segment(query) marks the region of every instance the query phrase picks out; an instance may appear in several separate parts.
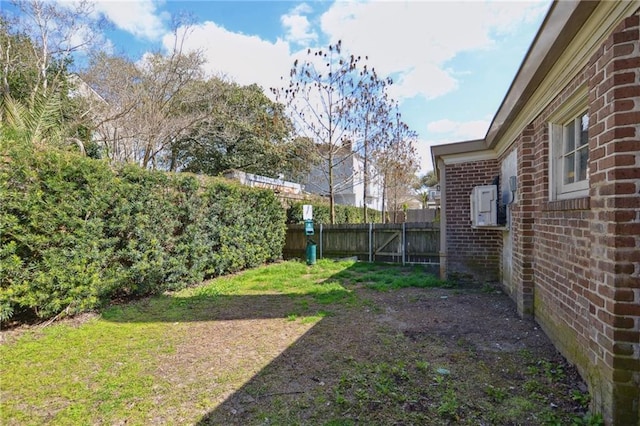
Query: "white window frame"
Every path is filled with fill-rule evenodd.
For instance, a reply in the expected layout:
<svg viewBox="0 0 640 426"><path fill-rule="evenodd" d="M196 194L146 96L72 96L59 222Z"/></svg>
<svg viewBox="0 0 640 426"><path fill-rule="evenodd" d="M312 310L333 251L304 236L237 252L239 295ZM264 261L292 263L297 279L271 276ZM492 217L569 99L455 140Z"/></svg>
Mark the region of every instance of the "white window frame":
<svg viewBox="0 0 640 426"><path fill-rule="evenodd" d="M571 125L575 126L574 135L576 138L575 146L573 151L577 156L579 148L577 146L580 135L578 131L578 124L583 116L588 113L587 102L586 87L575 94L549 118L549 199L552 201L556 200L580 198L585 197L589 195L589 170L587 161L586 179L570 183L564 183L564 171L565 163L564 161L566 137L565 136L565 127ZM587 141L586 148L582 148L589 150Z"/></svg>

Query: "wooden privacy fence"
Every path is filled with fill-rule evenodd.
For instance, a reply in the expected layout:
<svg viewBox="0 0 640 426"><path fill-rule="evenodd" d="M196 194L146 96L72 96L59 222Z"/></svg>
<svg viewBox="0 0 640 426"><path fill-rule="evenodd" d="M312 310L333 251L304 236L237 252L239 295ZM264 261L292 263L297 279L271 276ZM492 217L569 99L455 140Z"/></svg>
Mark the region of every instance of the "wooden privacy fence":
<svg viewBox="0 0 640 426"><path fill-rule="evenodd" d="M316 244L317 258L356 257L361 261L378 262L417 263L439 264L439 256L440 232L438 224L426 223L401 223L397 224L342 224L336 225L316 224L314 228L315 235L311 236L311 240ZM303 224L288 225L285 246L283 252L284 259L297 258L305 258L306 254L307 238L304 233Z"/></svg>

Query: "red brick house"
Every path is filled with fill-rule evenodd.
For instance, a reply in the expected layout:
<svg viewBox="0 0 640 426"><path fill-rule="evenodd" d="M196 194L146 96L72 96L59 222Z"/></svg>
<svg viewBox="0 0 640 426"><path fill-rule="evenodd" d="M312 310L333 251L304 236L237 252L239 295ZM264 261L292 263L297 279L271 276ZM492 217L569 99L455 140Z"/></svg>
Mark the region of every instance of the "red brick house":
<svg viewBox="0 0 640 426"><path fill-rule="evenodd" d="M608 425L640 425L640 6L640 1L554 1L484 139L431 147L440 182L441 194L441 272L443 276L468 275L479 281L499 281L515 302L521 315L533 317L569 361L575 364L590 388L593 410L602 413Z"/></svg>

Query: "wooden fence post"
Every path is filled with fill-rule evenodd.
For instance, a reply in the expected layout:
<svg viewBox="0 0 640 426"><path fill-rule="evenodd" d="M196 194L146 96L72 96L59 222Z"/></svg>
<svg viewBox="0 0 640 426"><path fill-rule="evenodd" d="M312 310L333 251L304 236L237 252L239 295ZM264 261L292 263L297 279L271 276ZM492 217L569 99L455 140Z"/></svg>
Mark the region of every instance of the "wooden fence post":
<svg viewBox="0 0 640 426"><path fill-rule="evenodd" d="M402 265L404 266L406 262L405 260L406 246L406 224L404 221L402 224L401 245L402 243Z"/></svg>
<svg viewBox="0 0 640 426"><path fill-rule="evenodd" d="M320 223L319 232L319 258L322 259L323 257L323 225L324 224Z"/></svg>
<svg viewBox="0 0 640 426"><path fill-rule="evenodd" d="M373 243L372 239L373 233L373 223L369 223L369 233L368 237L369 249L369 262L370 264L373 260L372 258L373 252Z"/></svg>

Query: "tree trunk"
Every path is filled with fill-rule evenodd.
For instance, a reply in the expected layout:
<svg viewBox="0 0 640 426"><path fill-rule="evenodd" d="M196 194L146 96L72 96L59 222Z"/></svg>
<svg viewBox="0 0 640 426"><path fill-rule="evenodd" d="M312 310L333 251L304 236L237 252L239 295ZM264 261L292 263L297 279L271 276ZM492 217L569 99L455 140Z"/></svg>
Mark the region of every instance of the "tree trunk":
<svg viewBox="0 0 640 426"><path fill-rule="evenodd" d="M169 169L170 172L176 172L177 166L177 153L175 149L172 149L171 152L170 164Z"/></svg>
<svg viewBox="0 0 640 426"><path fill-rule="evenodd" d="M368 145L367 136L368 131L369 130L365 129L364 140L364 159L363 166L364 170L363 183L363 223L368 223L368 211L367 200L368 178L369 178L368 171Z"/></svg>
<svg viewBox="0 0 640 426"><path fill-rule="evenodd" d="M336 224L335 207L335 203L334 184L333 179L334 181L333 170L334 167L333 162L333 152L330 151L329 154L329 186L330 208L330 220L331 224Z"/></svg>
<svg viewBox="0 0 640 426"><path fill-rule="evenodd" d="M5 95L9 95L9 87L8 78L9 68L11 49L11 38L7 36L7 44L6 51L2 51L2 46L0 46L0 53L2 53L4 65L3 69L2 80L2 93L0 93L0 97L4 97Z"/></svg>
<svg viewBox="0 0 640 426"><path fill-rule="evenodd" d="M387 194L386 185L386 176L383 176L382 198L382 212L381 210L382 216L382 223L386 223L387 222L386 217L386 210L385 212L386 206L386 192Z"/></svg>

